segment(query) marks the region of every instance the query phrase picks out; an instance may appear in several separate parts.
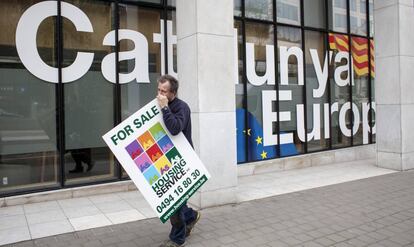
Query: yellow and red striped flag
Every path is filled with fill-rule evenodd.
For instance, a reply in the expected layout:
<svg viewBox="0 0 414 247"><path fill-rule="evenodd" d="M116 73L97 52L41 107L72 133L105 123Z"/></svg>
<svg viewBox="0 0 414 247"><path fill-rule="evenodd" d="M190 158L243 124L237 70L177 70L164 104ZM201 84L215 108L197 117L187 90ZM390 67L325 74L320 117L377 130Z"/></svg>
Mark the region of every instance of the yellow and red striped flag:
<svg viewBox="0 0 414 247"><path fill-rule="evenodd" d="M351 41L352 53L354 68L355 73L359 76L363 76L368 74L369 69L368 58L368 39L364 38L356 37L352 37ZM337 34L329 33L329 46L330 50L335 50L340 51L349 52L349 36L341 34ZM372 39L370 43L371 55L371 76L373 77L375 76L374 63L374 44Z"/></svg>

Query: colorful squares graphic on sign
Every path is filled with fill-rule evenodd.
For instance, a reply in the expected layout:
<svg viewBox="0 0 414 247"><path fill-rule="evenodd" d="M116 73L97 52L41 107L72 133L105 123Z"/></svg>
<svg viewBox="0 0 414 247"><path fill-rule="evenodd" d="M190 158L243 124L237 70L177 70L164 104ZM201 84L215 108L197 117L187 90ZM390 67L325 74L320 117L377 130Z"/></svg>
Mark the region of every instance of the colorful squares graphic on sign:
<svg viewBox="0 0 414 247"><path fill-rule="evenodd" d="M165 156L163 156L154 163L156 164L154 164L159 173L162 175L167 171L169 170L172 165L171 164Z"/></svg>
<svg viewBox="0 0 414 247"><path fill-rule="evenodd" d="M165 135L165 136L161 138L158 142L159 147L160 147L163 152L164 153L165 153L170 150L170 149L174 147L174 146L171 140L168 136L169 135Z"/></svg>
<svg viewBox="0 0 414 247"><path fill-rule="evenodd" d="M159 179L160 175L156 168L154 166L150 166L143 174L145 178L151 186L155 181L157 181Z"/></svg>
<svg viewBox="0 0 414 247"><path fill-rule="evenodd" d="M152 161L149 158L146 153L144 153L136 159L134 161L135 163L142 173L152 165Z"/></svg>
<svg viewBox="0 0 414 247"><path fill-rule="evenodd" d="M138 137L138 140L142 147L146 150L152 146L155 142L155 141L152 137L149 131L146 131L145 133Z"/></svg>
<svg viewBox="0 0 414 247"><path fill-rule="evenodd" d="M165 135L166 135L166 133L164 129L163 128L160 123L155 124L153 127L152 126L149 130L154 138L158 141L160 139Z"/></svg>
<svg viewBox="0 0 414 247"><path fill-rule="evenodd" d="M160 149L157 144L155 144L147 150L147 153L151 160L153 162L157 161L163 154L163 153Z"/></svg>
<svg viewBox="0 0 414 247"><path fill-rule="evenodd" d="M129 155L130 155L132 159L134 159L143 153L143 150L139 143L135 140L133 142L126 147L126 149Z"/></svg>
<svg viewBox="0 0 414 247"><path fill-rule="evenodd" d="M166 156L170 162L170 163L174 165L174 164L178 164L182 158L182 157L176 148L175 147L173 148L167 153L166 152Z"/></svg>

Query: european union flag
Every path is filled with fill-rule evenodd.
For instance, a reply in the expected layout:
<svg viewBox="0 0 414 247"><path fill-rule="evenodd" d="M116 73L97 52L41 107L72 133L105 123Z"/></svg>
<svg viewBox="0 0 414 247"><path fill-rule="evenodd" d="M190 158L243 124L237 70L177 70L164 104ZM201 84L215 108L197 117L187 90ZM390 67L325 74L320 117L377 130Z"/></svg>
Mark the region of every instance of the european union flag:
<svg viewBox="0 0 414 247"><path fill-rule="evenodd" d="M262 127L254 115L247 111L248 129L245 125L246 121L245 122L246 113L245 109L238 108L236 109L237 143L237 163L268 159L275 158L279 156L277 152L277 145L269 146L263 146L263 129ZM287 156L298 154L295 146L292 142L291 144L285 144L281 145L281 149L283 150L283 154ZM248 149L246 158L246 148ZM246 134L247 136L247 144L246 141Z"/></svg>

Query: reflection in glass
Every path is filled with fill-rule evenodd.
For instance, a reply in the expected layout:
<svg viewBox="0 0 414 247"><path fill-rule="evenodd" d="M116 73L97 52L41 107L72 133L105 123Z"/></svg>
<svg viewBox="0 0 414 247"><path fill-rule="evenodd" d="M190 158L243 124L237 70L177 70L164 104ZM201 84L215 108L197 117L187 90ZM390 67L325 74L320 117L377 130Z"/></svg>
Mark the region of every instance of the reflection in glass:
<svg viewBox="0 0 414 247"><path fill-rule="evenodd" d="M237 41L238 47L237 47L238 67L238 73L237 78L234 78L237 80L236 87L236 108L243 108L243 104L244 88L243 83L244 85L243 78L243 48L242 41L243 43L242 34L243 36L242 29L242 25L240 21L235 21L235 27L237 30Z"/></svg>
<svg viewBox="0 0 414 247"><path fill-rule="evenodd" d="M369 88L368 79L369 75L368 46L368 40L364 38L352 37L351 42L352 53L354 74L354 79L352 88L352 92L354 107L356 106L358 111L354 109L354 113L355 112L359 112L359 124L358 121L358 117L354 117L354 125L359 126L357 131L354 130L353 145L364 144L369 144L369 132L367 123L364 127L363 122L368 123L369 96Z"/></svg>
<svg viewBox="0 0 414 247"><path fill-rule="evenodd" d="M279 91L291 94L291 100L284 100L280 99L279 104L279 108L280 114L287 111L290 116L290 121L284 121L281 117L280 126L280 137L289 135L293 136L293 144L281 144L281 156L289 156L304 153L304 143L299 138L297 130L297 118L296 105L303 105L303 85L299 84L300 79L299 75L303 75L303 58L291 55L286 59L281 60L281 55L278 56L279 86ZM277 30L278 45L279 51L283 46L287 49L294 47L298 47L301 48L302 37L301 36L301 30L298 28L284 27L280 26ZM287 73L288 77L287 81L281 78L281 70L282 66L288 69ZM287 64L282 64L282 62Z"/></svg>
<svg viewBox="0 0 414 247"><path fill-rule="evenodd" d="M276 157L276 146L272 145L264 146L263 132L266 127L265 123L263 122L262 93L265 90L275 90L274 61L274 42L273 25L246 23L246 71L248 83L247 86L247 107L248 127L244 130L248 140L248 160L250 161L267 159ZM276 122L268 124L274 134L276 130ZM275 102L269 102L271 108L275 111ZM270 92L276 94L276 91Z"/></svg>
<svg viewBox="0 0 414 247"><path fill-rule="evenodd" d="M241 2L243 0L234 0L234 16L240 16L242 15Z"/></svg>
<svg viewBox="0 0 414 247"><path fill-rule="evenodd" d="M367 25L366 16L367 18L366 0L350 0L351 5L350 14L350 23L351 33L356 34L363 35L367 35Z"/></svg>
<svg viewBox="0 0 414 247"><path fill-rule="evenodd" d="M331 139L333 148L346 147L351 145L351 134L344 135L343 131L340 129L350 129L351 121L349 111L345 111L348 105L350 108L349 73L349 44L348 46L349 36L340 34L329 33L329 50L332 51L332 58L333 62L329 64L329 82L331 86ZM339 113L343 110L343 114ZM344 108L345 103L346 107Z"/></svg>
<svg viewBox="0 0 414 247"><path fill-rule="evenodd" d="M244 86L245 82L243 80L243 38L242 23L235 20L234 24L237 31L237 51L236 49L238 60L238 73L235 79L237 80L235 87L236 95L236 121L237 143L237 163L247 162L247 145L246 138L249 138L246 134L246 110L243 103L244 97Z"/></svg>
<svg viewBox="0 0 414 247"><path fill-rule="evenodd" d="M2 34L0 38L0 147L0 193L10 193L27 189L37 189L58 186L58 158L56 132L56 84L44 81L36 77L26 70L20 59L15 46L16 28L20 17L26 9L39 1L17 1L5 0L0 2L0 14L4 17L0 23ZM42 60L49 66L56 66L55 53L55 17L49 17L41 23L37 32L37 49Z"/></svg>
<svg viewBox="0 0 414 247"><path fill-rule="evenodd" d="M168 6L174 6L175 8L176 4L176 0L168 0L167 2Z"/></svg>
<svg viewBox="0 0 414 247"><path fill-rule="evenodd" d="M137 2L143 2L150 3L161 4L161 0L130 0L128 1Z"/></svg>
<svg viewBox="0 0 414 247"><path fill-rule="evenodd" d="M329 29L336 32L341 32L346 33L348 25L347 24L347 0L336 0L334 1L328 1Z"/></svg>
<svg viewBox="0 0 414 247"><path fill-rule="evenodd" d="M305 26L313 27L318 28L325 28L325 15L326 17L325 10L325 0L307 0L302 2L304 2L304 14L305 12L304 18Z"/></svg>
<svg viewBox="0 0 414 247"><path fill-rule="evenodd" d="M277 18L277 22L295 25L299 25L301 24L300 13L300 0L277 0L276 4L276 8L277 14L276 13Z"/></svg>
<svg viewBox="0 0 414 247"><path fill-rule="evenodd" d="M372 138L372 142L375 143L376 141L375 127L376 125L375 112L374 110L376 109L375 106L376 99L375 92L375 59L374 40L371 39L370 42L370 53L371 69L370 73L371 79L371 102L374 102L371 108L373 108L375 109L371 111L370 117L371 117L370 125L372 126L373 131Z"/></svg>
<svg viewBox="0 0 414 247"><path fill-rule="evenodd" d="M245 16L249 18L273 21L273 10L272 1L274 0L245 0Z"/></svg>
<svg viewBox="0 0 414 247"><path fill-rule="evenodd" d="M317 151L329 148L329 125L329 115L330 113L329 109L328 86L324 88L323 73L328 74L328 70L323 71L325 63L328 63L326 55L325 40L325 36L323 33L310 31L305 31L306 69L306 79L307 107L306 111L307 115L307 130L308 152L313 151ZM319 114L320 118L314 118ZM312 54L310 50L310 49L312 49ZM303 136L303 142L304 140L304 134Z"/></svg>
<svg viewBox="0 0 414 247"><path fill-rule="evenodd" d="M167 47L168 63L167 68L164 70L169 74L178 77L177 70L178 72L177 65L177 43L173 42L171 46L170 43ZM176 40L176 33L177 35L176 26L176 11L170 11L168 13L167 12L168 20L172 22L171 24L168 24L170 29L170 25L172 25L172 31L171 35L173 36L167 36L167 40ZM162 62L161 63L161 68L163 67ZM161 73L163 73L163 70L161 69ZM171 52L172 54L172 59L171 56Z"/></svg>
<svg viewBox="0 0 414 247"><path fill-rule="evenodd" d="M113 19L111 4L102 2L90 1L74 1L70 2L84 11L92 23L100 23L94 26L94 33L78 32L71 21L63 18L63 55L64 59L63 68L73 63L78 51L94 53L94 60L88 72L76 81L64 84L65 126L65 145L66 149L65 166L68 183L78 183L82 181L96 181L115 177L114 160L111 153L103 141L101 136L114 126L114 85L104 78L101 69L101 64L105 56L115 51L113 46L105 46L101 43L106 34L113 30ZM115 39L111 43L116 44Z"/></svg>
<svg viewBox="0 0 414 247"><path fill-rule="evenodd" d="M161 22L160 11L148 9L141 7L120 4L119 8L120 24L120 29L128 29L138 31L145 37L148 42L148 51L141 51L147 53L149 64L145 70L149 72L149 82L137 81L135 79L129 83L121 84L121 114L122 121L128 117L155 98L157 91L157 79L161 74L162 66L165 73L165 60L161 62L161 50L164 49L164 36L160 34L165 32L163 27L161 30L161 25L165 25L165 21ZM134 59L119 61L121 74L128 74L134 71L136 64ZM120 52L130 51L137 45L128 40L120 40ZM172 29L173 25L172 21L168 19L167 28ZM126 177L126 174L123 170L123 176ZM153 40L153 37L156 42L149 42ZM175 33L175 28L171 32ZM168 59L172 59L169 54Z"/></svg>
<svg viewBox="0 0 414 247"><path fill-rule="evenodd" d="M374 10L373 6L374 4L374 0L369 0L369 29L370 31L369 36L372 37L374 36Z"/></svg>
<svg viewBox="0 0 414 247"><path fill-rule="evenodd" d="M119 8L120 14L120 28L134 30L143 34L147 41L152 41L154 35L156 42L148 42L148 51L140 51L148 54L142 54L148 56L148 67L144 70L149 72L149 81L137 81L135 77L131 82L121 84L121 99L122 119L125 119L155 98L157 91L157 85L156 81L161 74L161 67L166 65L161 63L161 43L164 44L164 37L161 36L161 26L160 12L156 10L151 10L135 6L121 4ZM136 64L134 59L131 59L120 61L120 74L129 74L134 71ZM120 52L130 51L137 45L129 40L123 39L125 40L120 40ZM163 28L162 33L165 33ZM167 27L173 27L171 26L167 25Z"/></svg>

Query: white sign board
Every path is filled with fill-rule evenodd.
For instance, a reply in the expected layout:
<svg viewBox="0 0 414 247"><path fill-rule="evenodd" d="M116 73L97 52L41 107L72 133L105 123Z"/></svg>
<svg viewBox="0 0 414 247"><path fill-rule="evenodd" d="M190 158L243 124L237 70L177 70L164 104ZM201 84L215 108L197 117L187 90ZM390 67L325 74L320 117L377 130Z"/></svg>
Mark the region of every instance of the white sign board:
<svg viewBox="0 0 414 247"><path fill-rule="evenodd" d="M187 201L195 192L199 188L207 181L210 176L208 172L181 131L178 135L173 136L166 127L163 121L161 109L159 108L156 98L103 136L104 140L112 151L129 176L154 210L163 223L167 221L181 205Z"/></svg>

